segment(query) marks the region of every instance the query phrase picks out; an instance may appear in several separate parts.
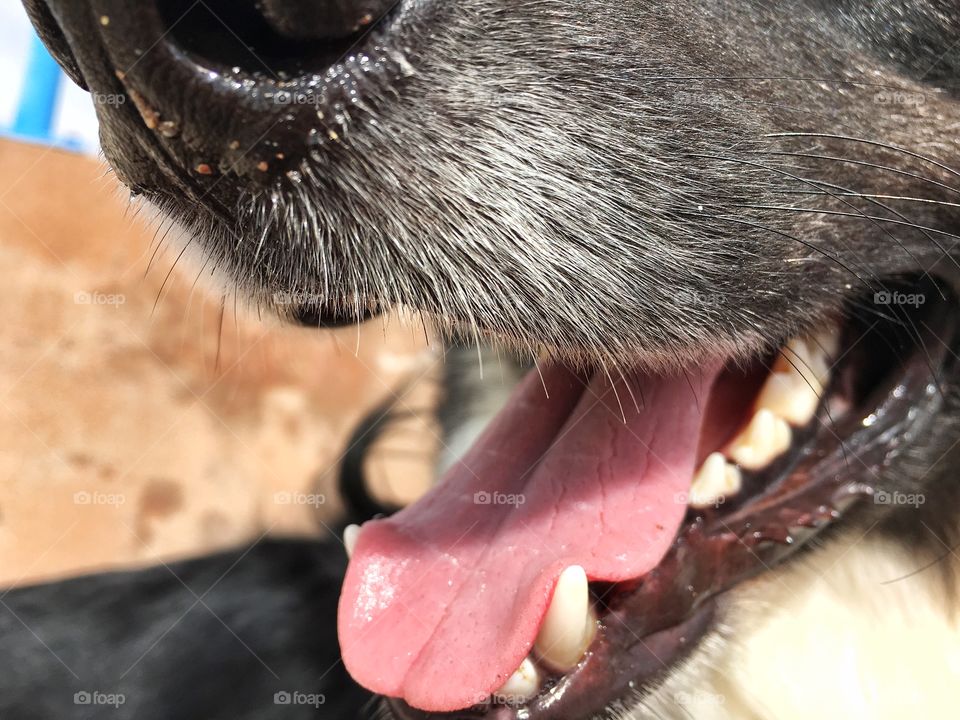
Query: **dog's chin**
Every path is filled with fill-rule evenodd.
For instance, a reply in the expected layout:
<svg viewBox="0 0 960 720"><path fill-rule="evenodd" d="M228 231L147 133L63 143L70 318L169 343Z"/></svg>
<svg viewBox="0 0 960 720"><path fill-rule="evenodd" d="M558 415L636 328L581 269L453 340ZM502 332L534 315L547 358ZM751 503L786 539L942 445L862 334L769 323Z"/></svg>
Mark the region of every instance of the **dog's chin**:
<svg viewBox="0 0 960 720"><path fill-rule="evenodd" d="M563 370L544 359L474 445L423 503L361 529L341 604L341 639L348 668L367 686L398 698L388 701L393 716L414 720L437 717L519 719L608 717L632 708L633 717L673 717L678 705L698 717L722 716L731 709L688 706L725 702L732 690L691 689L686 680L706 675L718 656L731 653L724 639L742 648L756 628L737 628L736 601L765 576L823 534L871 526L886 512L923 502L923 484L910 485L909 455L918 442L933 447L943 435L944 390L958 375L953 324L958 300L929 281L849 304L835 323L743 362L692 364L675 384L647 373L596 369ZM566 626L596 625L581 641L580 658L561 667L548 647L568 641L547 627L561 589L528 612L523 593L549 597L560 567L583 565L590 585L585 617L564 616ZM504 485L482 454L507 447L506 433L530 433L525 424L553 425L533 449L534 467ZM381 643L386 632L411 635L420 624L443 640L444 656L428 641L416 646L421 664L401 667L399 685L384 680L394 671ZM507 621L487 628L451 629L450 624L470 625L476 607L470 593L512 596ZM644 434L642 416L653 414L669 433L677 433L676 407L686 405L702 407L702 421L693 440ZM615 568L589 551L620 544L627 559L631 543L658 546L642 573ZM629 463L640 445L648 468L635 478L612 460L600 470L575 467L581 457L605 458L600 442L613 442ZM657 464L682 466L685 451L695 464L693 484L651 479ZM502 511L477 502L473 490L498 487L502 497L525 497L525 504ZM662 505L654 518L644 514L656 501L619 484L645 484L683 507L673 514ZM537 486L551 473L564 476L565 506ZM627 443L597 439L606 432L591 426L612 419L631 436ZM484 677L485 659L512 653L516 644L524 653ZM579 523L565 517L593 504L601 509L595 523ZM531 613L537 619L529 638L516 639L503 626L524 625ZM423 587L442 578L461 587L457 600L445 596L443 589ZM544 586L526 584L530 566L549 569ZM492 645L480 651L470 645L478 632ZM567 402L568 416L558 422L556 404ZM557 538L566 522L581 534ZM411 578L385 568L415 567ZM463 675L455 666L465 658L471 669ZM430 613L431 602L444 610L442 619ZM482 585L473 586L472 573L483 574ZM464 545L483 544L481 556ZM376 609L371 598L392 600ZM430 658L446 670L432 673ZM492 514L496 531L483 529ZM419 685L418 672L431 681ZM557 399L571 391L575 400Z"/></svg>

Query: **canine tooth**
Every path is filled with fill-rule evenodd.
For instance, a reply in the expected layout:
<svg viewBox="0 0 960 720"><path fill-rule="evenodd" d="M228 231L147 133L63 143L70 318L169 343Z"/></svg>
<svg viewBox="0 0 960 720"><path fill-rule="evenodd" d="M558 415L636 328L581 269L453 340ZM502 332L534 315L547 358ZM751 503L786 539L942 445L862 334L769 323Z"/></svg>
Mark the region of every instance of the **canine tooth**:
<svg viewBox="0 0 960 720"><path fill-rule="evenodd" d="M757 398L756 405L757 409L766 409L795 426L805 426L815 415L819 403L820 385L814 381L813 388L801 374L791 367L787 370L780 371L776 369L769 375Z"/></svg>
<svg viewBox="0 0 960 720"><path fill-rule="evenodd" d="M350 524L344 530L343 537L343 541L347 554L348 558L351 558L358 540L361 528L355 524Z"/></svg>
<svg viewBox="0 0 960 720"><path fill-rule="evenodd" d="M531 659L527 656L519 667L499 690L495 693L495 697L509 703L521 703L535 696L539 691L541 683L539 671Z"/></svg>
<svg viewBox="0 0 960 720"><path fill-rule="evenodd" d="M832 325L827 328L821 330L814 334L811 342L823 352L831 363L836 362L840 347L840 334L839 330L836 326Z"/></svg>
<svg viewBox="0 0 960 720"><path fill-rule="evenodd" d="M764 408L757 411L749 423L731 442L727 449L727 455L743 468L754 470L765 467L774 459L788 449L792 439L792 430L786 421Z"/></svg>
<svg viewBox="0 0 960 720"><path fill-rule="evenodd" d="M567 672L577 665L593 640L596 628L596 620L590 605L588 580L584 569L579 566L570 566L560 575L549 607L534 645L537 655L551 669L557 672Z"/></svg>
<svg viewBox="0 0 960 720"><path fill-rule="evenodd" d="M805 381L816 388L818 395L822 393L822 388L828 383L832 361L829 356L836 353L835 345L827 335L805 339L792 339L786 345L775 363L774 371L799 373Z"/></svg>
<svg viewBox="0 0 960 720"><path fill-rule="evenodd" d="M695 508L699 509L719 505L728 495L734 495L740 491L742 484L742 478L738 469L726 461L725 457L718 451L708 456L695 475L690 491L689 504Z"/></svg>

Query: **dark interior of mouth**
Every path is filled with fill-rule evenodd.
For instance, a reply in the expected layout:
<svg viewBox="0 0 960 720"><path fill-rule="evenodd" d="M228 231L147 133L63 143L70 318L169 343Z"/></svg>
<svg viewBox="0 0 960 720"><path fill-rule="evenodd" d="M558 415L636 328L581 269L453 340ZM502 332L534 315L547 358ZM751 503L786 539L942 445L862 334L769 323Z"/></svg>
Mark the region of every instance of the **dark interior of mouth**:
<svg viewBox="0 0 960 720"><path fill-rule="evenodd" d="M207 0L201 3L190 0L159 0L159 8L172 41L200 64L226 73L237 67L243 75L284 80L325 71L353 47L369 28L362 28L336 38L313 38L292 37L280 33L269 21L256 0Z"/></svg>
<svg viewBox="0 0 960 720"><path fill-rule="evenodd" d="M397 717L587 718L655 679L669 663L683 657L707 629L718 598L726 589L780 562L873 493L879 470L895 460L906 439L924 432L942 399L937 381L955 370L950 318L957 305L929 281L892 292L892 297L922 297L924 303L876 305L872 297L851 304L833 334L813 328L804 343L788 342L744 367L708 363L670 377L630 373L611 381L606 373L575 373L558 366L531 375L476 445L428 496L393 517L366 524L359 535L340 605L340 639L347 668L363 685L390 697ZM543 622L561 572L574 564L586 570L597 629L580 661L561 672L539 654ZM788 444L772 448L744 441L761 408L790 417ZM809 418L779 392L765 394L772 377L792 369L817 389ZM521 695L499 691L524 661L536 668L536 688ZM710 462L736 473L703 471ZM777 444L776 434L756 433Z"/></svg>

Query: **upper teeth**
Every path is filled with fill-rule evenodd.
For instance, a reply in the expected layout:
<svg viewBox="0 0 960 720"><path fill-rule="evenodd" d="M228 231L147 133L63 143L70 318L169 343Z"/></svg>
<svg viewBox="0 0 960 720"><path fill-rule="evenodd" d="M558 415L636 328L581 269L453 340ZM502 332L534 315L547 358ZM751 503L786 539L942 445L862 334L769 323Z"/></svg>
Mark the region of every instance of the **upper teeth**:
<svg viewBox="0 0 960 720"><path fill-rule="evenodd" d="M818 406L820 389L818 385L809 385L807 380L797 371L792 369L784 371L774 370L768 378L758 397L757 405L768 410L795 426L805 426L812 418Z"/></svg>
<svg viewBox="0 0 960 720"><path fill-rule="evenodd" d="M718 451L709 455L695 475L691 488L689 502L694 508L702 508L719 505L729 495L733 495L740 491L742 479L738 469L726 461L725 457Z"/></svg>
<svg viewBox="0 0 960 720"><path fill-rule="evenodd" d="M805 426L814 416L825 387L829 379L831 363L830 356L836 353L836 335L825 333L809 340L794 339L787 344L774 364L772 371L757 399L757 407L768 409L794 426Z"/></svg>
<svg viewBox="0 0 960 720"><path fill-rule="evenodd" d="M726 451L727 455L742 467L750 470L763 468L789 448L792 438L792 432L787 422L769 409L760 407L747 425L729 444Z"/></svg>
<svg viewBox="0 0 960 720"><path fill-rule="evenodd" d="M731 462L744 469L757 470L765 467L789 448L793 434L791 426L801 427L813 420L830 377L832 358L836 355L839 345L837 333L831 330L806 339L792 339L782 350L754 403L754 414L744 427L722 451L711 453L695 473L690 493L690 504L696 508L715 506L726 497L740 491L742 480L739 470Z"/></svg>

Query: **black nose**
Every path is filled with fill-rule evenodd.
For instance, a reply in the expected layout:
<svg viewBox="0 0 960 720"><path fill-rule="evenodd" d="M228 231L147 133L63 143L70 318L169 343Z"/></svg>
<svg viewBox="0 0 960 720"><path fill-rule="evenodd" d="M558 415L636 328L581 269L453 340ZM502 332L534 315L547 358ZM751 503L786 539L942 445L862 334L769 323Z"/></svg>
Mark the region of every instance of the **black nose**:
<svg viewBox="0 0 960 720"><path fill-rule="evenodd" d="M286 37L304 40L309 39L339 39L359 32L385 13L396 0L259 0L259 8L270 25L278 34Z"/></svg>
<svg viewBox="0 0 960 720"><path fill-rule="evenodd" d="M403 0L103 0L29 0L33 18L62 63L98 97L116 97L125 101L98 106L105 151L123 181L146 192L161 192L171 180L192 197L207 197L208 188L216 188L219 214L227 221L250 188L274 187L278 181L291 188L305 175L304 163L337 154L350 132L367 118L376 123L377 99L394 90L393 84L410 75L403 45L394 41L404 20ZM164 177L156 180L153 163L164 169Z"/></svg>

